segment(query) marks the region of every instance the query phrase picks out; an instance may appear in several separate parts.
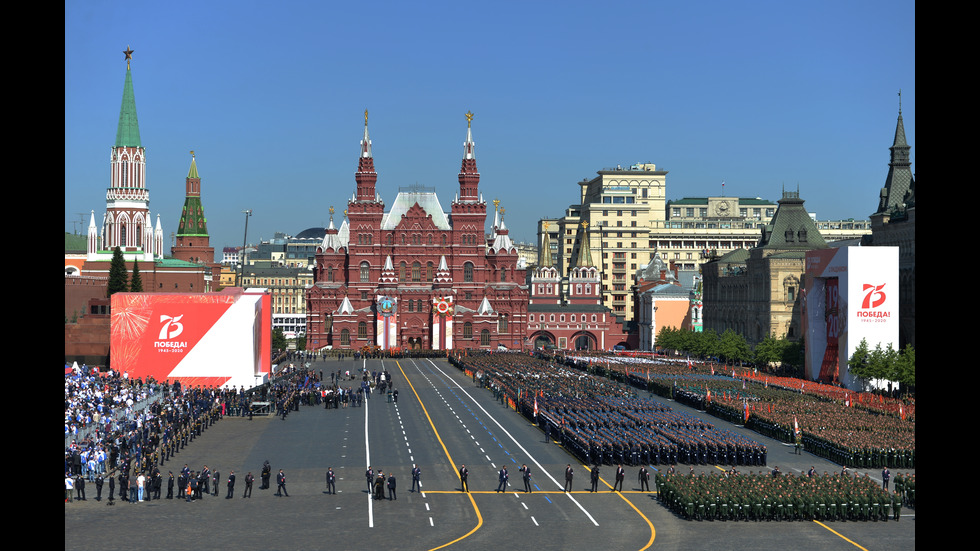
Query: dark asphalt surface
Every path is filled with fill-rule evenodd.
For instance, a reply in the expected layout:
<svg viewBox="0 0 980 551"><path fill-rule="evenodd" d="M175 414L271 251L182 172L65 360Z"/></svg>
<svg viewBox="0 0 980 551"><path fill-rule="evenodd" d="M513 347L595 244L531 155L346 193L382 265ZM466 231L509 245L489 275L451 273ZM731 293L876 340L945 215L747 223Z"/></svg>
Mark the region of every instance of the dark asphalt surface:
<svg viewBox="0 0 980 551"><path fill-rule="evenodd" d="M612 466L603 467L602 492L590 494L587 468L514 411L503 406L444 360L317 361L312 368L329 370L385 367L392 375L400 396L397 404L375 395L360 408L330 409L304 407L286 417L223 418L161 468L176 473L186 464L197 471L205 464L223 475L218 495L190 503L178 499L109 505L96 501L94 484L86 484L87 501L65 504L65 549L77 550L224 548L246 550L338 549L433 549L448 545L449 549L479 550L500 548L581 550L696 549L741 550L852 549L899 551L915 549L915 510L904 508L901 522L700 522L681 519L656 502L656 494L639 492L635 467L627 467L626 492L610 492ZM795 455L793 448L700 413L714 425L739 432L767 444L769 468L778 465L783 472L803 473L813 465L819 473L840 471L840 466L807 454ZM397 476L397 500L370 500L364 475L367 464ZM259 490L259 473L265 459L286 474L289 497L276 497L275 476L270 490ZM533 492L525 495L518 467L526 462L532 469ZM410 493L412 463L422 468L423 492ZM510 474L509 491L497 494L497 471L506 464ZM564 467L570 463L575 470L574 492L562 492ZM328 466L336 471L338 495L326 494L325 475ZM461 492L457 469L461 463L468 466L470 493ZM257 478L251 499L243 499L244 478L249 470ZM234 499L225 499L227 475L232 469L237 476ZM695 471L722 472L715 466L696 466ZM696 414L693 409L668 401L672 408ZM689 472L688 465L677 465L678 472Z"/></svg>

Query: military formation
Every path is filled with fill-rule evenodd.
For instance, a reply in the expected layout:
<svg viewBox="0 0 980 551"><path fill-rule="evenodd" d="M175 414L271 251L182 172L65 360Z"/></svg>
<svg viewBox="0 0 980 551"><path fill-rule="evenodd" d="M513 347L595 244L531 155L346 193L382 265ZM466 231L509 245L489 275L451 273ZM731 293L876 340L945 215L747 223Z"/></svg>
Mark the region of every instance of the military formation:
<svg viewBox="0 0 980 551"><path fill-rule="evenodd" d="M765 466L768 453L764 445L733 432L716 428L697 417L673 410L662 402L637 398L633 390L597 377L561 368L541 359L521 354L468 355L454 360L457 365L473 373L482 372L481 382L493 391L498 400L510 404L540 425L545 433L558 440L585 464L655 465L685 463Z"/></svg>
<svg viewBox="0 0 980 551"><path fill-rule="evenodd" d="M724 475L712 474L686 475L656 474L655 481L660 502L679 516L688 520L757 521L878 521L899 520L903 502L901 494L883 489L879 483L866 476L854 476L838 473L831 475L787 475L770 472L751 473L747 475L729 472Z"/></svg>

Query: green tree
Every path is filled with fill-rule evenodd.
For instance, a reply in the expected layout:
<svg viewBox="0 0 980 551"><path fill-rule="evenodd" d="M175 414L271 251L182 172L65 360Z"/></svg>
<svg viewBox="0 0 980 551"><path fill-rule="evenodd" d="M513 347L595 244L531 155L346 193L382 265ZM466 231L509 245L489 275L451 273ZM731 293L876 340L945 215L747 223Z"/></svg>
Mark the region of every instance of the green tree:
<svg viewBox="0 0 980 551"><path fill-rule="evenodd" d="M866 339L862 339L848 361L848 366L850 373L857 377L866 378L870 376L870 366L869 368L870 353Z"/></svg>
<svg viewBox="0 0 980 551"><path fill-rule="evenodd" d="M676 351L679 350L677 345L679 341L678 334L678 330L670 326L666 326L661 328L656 338L655 346L667 350L672 350Z"/></svg>
<svg viewBox="0 0 980 551"><path fill-rule="evenodd" d="M296 350L306 350L306 335L300 335L295 338Z"/></svg>
<svg viewBox="0 0 980 551"><path fill-rule="evenodd" d="M130 292L138 293L143 292L143 285L140 273L139 271L138 262L134 262L134 267L130 277Z"/></svg>
<svg viewBox="0 0 980 551"><path fill-rule="evenodd" d="M908 343L898 357L895 367L895 380L899 382L903 387L903 391L907 391L909 387L915 387L915 349Z"/></svg>
<svg viewBox="0 0 980 551"><path fill-rule="evenodd" d="M754 361L759 364L769 367L774 363L779 362L782 358L782 354L781 341L773 335L769 335L754 347Z"/></svg>
<svg viewBox="0 0 980 551"><path fill-rule="evenodd" d="M287 346L287 341L281 329L282 328L275 328L272 333L271 348L279 350L285 350Z"/></svg>
<svg viewBox="0 0 980 551"><path fill-rule="evenodd" d="M731 329L727 329L719 338L717 347L720 356L725 358L727 364L730 362L743 362L748 360L750 356L750 352L749 347L744 337Z"/></svg>
<svg viewBox="0 0 980 551"><path fill-rule="evenodd" d="M113 251L113 256L110 265L107 288L107 297L111 297L115 292L125 292L129 289L127 271L124 258L119 247L115 247Z"/></svg>
<svg viewBox="0 0 980 551"><path fill-rule="evenodd" d="M720 337L714 329L700 332L686 331L689 338L687 350L701 358L719 356L720 352Z"/></svg>

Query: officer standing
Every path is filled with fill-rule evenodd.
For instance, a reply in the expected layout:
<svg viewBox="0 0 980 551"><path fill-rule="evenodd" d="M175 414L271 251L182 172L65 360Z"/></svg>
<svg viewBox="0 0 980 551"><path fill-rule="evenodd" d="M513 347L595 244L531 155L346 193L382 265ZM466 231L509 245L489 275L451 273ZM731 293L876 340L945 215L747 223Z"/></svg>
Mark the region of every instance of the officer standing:
<svg viewBox="0 0 980 551"><path fill-rule="evenodd" d="M415 491L416 486L420 492L421 488L421 484L420 482L421 470L414 463L413 468L411 473L412 475L412 487L411 491Z"/></svg>
<svg viewBox="0 0 980 551"><path fill-rule="evenodd" d="M397 500L396 489L396 479L393 473L388 476L387 484L388 492L388 500Z"/></svg>
<svg viewBox="0 0 980 551"><path fill-rule="evenodd" d="M254 480L254 476L249 471L245 478L245 491L242 498L250 498L252 490Z"/></svg>
<svg viewBox="0 0 980 551"><path fill-rule="evenodd" d="M468 486L467 482L468 474L468 470L464 464L462 464L459 470L459 472L461 483L461 491L468 492Z"/></svg>
<svg viewBox="0 0 980 551"><path fill-rule="evenodd" d="M286 479L284 473L281 468L277 476L277 484L278 486L276 495L279 496L285 495L285 497L289 497L286 488Z"/></svg>
<svg viewBox="0 0 980 551"><path fill-rule="evenodd" d="M529 468L524 463L519 470L523 473L523 480L526 493L532 493L531 486L531 476Z"/></svg>
<svg viewBox="0 0 980 551"><path fill-rule="evenodd" d="M642 466L639 471L638 477L641 491L650 491L649 484L649 480L650 476L646 466Z"/></svg>
<svg viewBox="0 0 980 551"><path fill-rule="evenodd" d="M103 489L104 479L101 473L99 473L95 480L96 489L97 493L96 498L97 501L101 501L102 487Z"/></svg>
<svg viewBox="0 0 980 551"><path fill-rule="evenodd" d="M591 492L596 493L598 490L598 484L600 476L600 472L599 465L595 464L591 470L590 476L591 482Z"/></svg>
<svg viewBox="0 0 980 551"><path fill-rule="evenodd" d="M232 499L233 497L235 482L235 475L233 469L229 475L227 483L228 493L227 491L226 499Z"/></svg>
<svg viewBox="0 0 980 551"><path fill-rule="evenodd" d="M498 474L498 482L497 492L506 491L507 482L509 477L506 466L503 466Z"/></svg>
<svg viewBox="0 0 980 551"><path fill-rule="evenodd" d="M623 488L623 483L625 476L625 471L620 463L620 465L617 468L615 475L615 480L614 487L611 491L616 491L617 487L621 492Z"/></svg>
<svg viewBox="0 0 980 551"><path fill-rule="evenodd" d="M573 476L574 472L569 463L568 465L567 463L565 471L565 481L564 492L571 492L573 485Z"/></svg>

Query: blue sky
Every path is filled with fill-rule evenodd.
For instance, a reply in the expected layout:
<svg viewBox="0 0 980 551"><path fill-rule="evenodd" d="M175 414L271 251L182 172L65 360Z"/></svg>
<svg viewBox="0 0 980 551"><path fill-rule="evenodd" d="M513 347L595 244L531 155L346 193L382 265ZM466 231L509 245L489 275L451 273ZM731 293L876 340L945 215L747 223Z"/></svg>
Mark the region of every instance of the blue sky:
<svg viewBox="0 0 980 551"><path fill-rule="evenodd" d="M146 151L151 213L160 214L168 248L178 224L191 149L196 153L209 232L216 251L243 243L244 209L254 210L248 226L249 242L327 224L331 204L339 217L352 193L364 110L368 108L379 193L390 206L400 186L434 186L447 212L457 189L468 111L474 112L473 133L484 199L499 199L514 239L533 242L537 219L560 216L578 197L580 181L607 167L650 161L667 172L667 199L725 194L778 200L783 187L799 190L808 210L822 219L868 218L886 178L901 89L904 124L915 172L915 5L912 1L744 2L384 2L135 2L127 4L94 0L65 3L65 230L85 233L91 210L101 219L126 69L123 50L133 47L132 73L142 141Z"/></svg>

